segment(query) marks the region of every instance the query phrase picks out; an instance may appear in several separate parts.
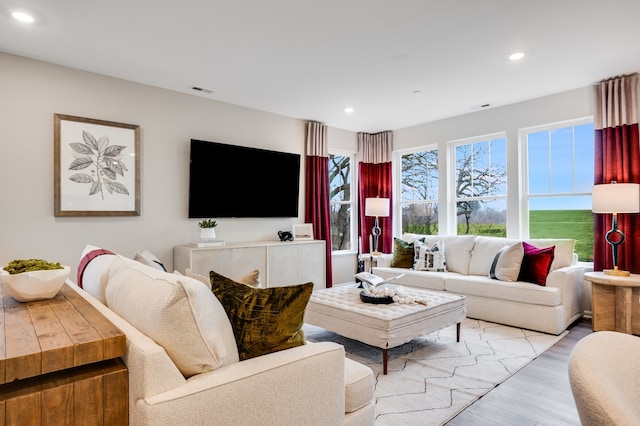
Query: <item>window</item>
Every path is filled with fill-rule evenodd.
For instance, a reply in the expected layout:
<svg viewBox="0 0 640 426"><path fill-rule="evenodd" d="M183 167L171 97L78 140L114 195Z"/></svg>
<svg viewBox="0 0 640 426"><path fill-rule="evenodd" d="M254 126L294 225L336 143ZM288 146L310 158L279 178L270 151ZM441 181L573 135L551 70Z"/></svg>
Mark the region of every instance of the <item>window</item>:
<svg viewBox="0 0 640 426"><path fill-rule="evenodd" d="M401 195L400 200L402 216L402 232L422 234L438 234L438 152L435 146L400 154L401 170L400 169Z"/></svg>
<svg viewBox="0 0 640 426"><path fill-rule="evenodd" d="M352 190L355 186L353 180L352 165L355 164L353 154L344 154L330 153L328 170L329 174L330 205L331 227L331 245L333 251L346 250L351 250L355 248L353 241L353 225L355 222L353 219L353 212L355 212Z"/></svg>
<svg viewBox="0 0 640 426"><path fill-rule="evenodd" d="M593 230L594 222L591 210L591 191L594 181L594 127L591 118L521 130L521 139L523 140L526 169L524 178L526 190L523 220L530 238L569 238L577 240L575 250L581 261L593 261Z"/></svg>
<svg viewBox="0 0 640 426"><path fill-rule="evenodd" d="M465 234L499 236L506 237L507 162L506 157L506 137L502 134L453 142L454 179L453 198L456 206L455 210L457 230L458 235Z"/></svg>

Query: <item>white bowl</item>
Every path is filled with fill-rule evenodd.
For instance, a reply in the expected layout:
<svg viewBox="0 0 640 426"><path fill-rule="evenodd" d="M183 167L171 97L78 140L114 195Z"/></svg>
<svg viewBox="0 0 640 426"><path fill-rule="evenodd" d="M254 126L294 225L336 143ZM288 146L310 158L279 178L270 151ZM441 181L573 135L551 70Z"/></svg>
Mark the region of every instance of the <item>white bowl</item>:
<svg viewBox="0 0 640 426"><path fill-rule="evenodd" d="M15 299L20 302L48 299L55 297L64 284L70 273L70 267L64 265L62 269L31 271L12 275L3 269L0 269L0 281L4 286L4 291Z"/></svg>

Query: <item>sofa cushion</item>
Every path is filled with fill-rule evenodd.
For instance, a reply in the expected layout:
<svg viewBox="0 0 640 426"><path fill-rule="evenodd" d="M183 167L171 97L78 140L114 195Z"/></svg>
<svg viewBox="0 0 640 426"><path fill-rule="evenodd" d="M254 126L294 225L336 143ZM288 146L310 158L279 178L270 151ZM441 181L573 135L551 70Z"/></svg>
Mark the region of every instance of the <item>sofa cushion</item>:
<svg viewBox="0 0 640 426"><path fill-rule="evenodd" d="M391 261L391 267L408 268L413 267L415 254L414 251L414 242L408 242L398 238L394 238L394 244L393 255Z"/></svg>
<svg viewBox="0 0 640 426"><path fill-rule="evenodd" d="M193 278L165 272L118 255L113 261L109 273L109 281L105 293L108 307L163 347L176 366L185 377L214 370L221 366L239 361L231 325L223 308L220 303L205 286Z"/></svg>
<svg viewBox="0 0 640 426"><path fill-rule="evenodd" d="M309 283L280 287L274 287L262 289L236 282L211 270L210 275L212 292L222 304L230 320L236 341L240 359L243 360L305 344L305 337L302 328L304 321L304 313L313 289L313 283Z"/></svg>
<svg viewBox="0 0 640 426"><path fill-rule="evenodd" d="M523 246L521 242L517 242L513 244L505 246L496 253L489 272L489 278L510 282L517 281L520 272L524 251Z"/></svg>
<svg viewBox="0 0 640 426"><path fill-rule="evenodd" d="M562 301L562 293L559 288L542 286L531 283L523 282L506 282L492 279L487 276L483 277L473 275L465 276L460 276L450 275L445 281L445 288L447 292L468 296L475 296L490 299L501 300L520 303L528 305L534 305L549 306L553 307L561 305Z"/></svg>
<svg viewBox="0 0 640 426"><path fill-rule="evenodd" d="M444 241L445 250L446 266L447 271L460 273L465 275L469 274L469 263L476 236L472 235L450 236L426 235L407 233L403 233L402 240L411 242L417 239L421 239L429 245L434 245L440 240Z"/></svg>
<svg viewBox="0 0 640 426"><path fill-rule="evenodd" d="M106 306L105 291L108 281L109 268L116 255L112 252L106 249L91 245L86 245L82 253L77 271L77 285L82 288Z"/></svg>
<svg viewBox="0 0 640 426"><path fill-rule="evenodd" d="M507 239L502 237L478 236L475 239L473 248L469 262L469 275L489 276L489 271L497 253L505 246L510 246L521 241L514 239Z"/></svg>
<svg viewBox="0 0 640 426"><path fill-rule="evenodd" d="M374 389L373 376L370 368L364 365L345 357L345 413L350 413L356 411L370 403L374 398Z"/></svg>
<svg viewBox="0 0 640 426"><path fill-rule="evenodd" d="M539 248L525 242L523 242L524 255L523 258L520 272L518 277L518 281L524 281L533 283L544 286L546 283L546 278L550 271L550 268L554 258L554 252L555 246L543 248Z"/></svg>

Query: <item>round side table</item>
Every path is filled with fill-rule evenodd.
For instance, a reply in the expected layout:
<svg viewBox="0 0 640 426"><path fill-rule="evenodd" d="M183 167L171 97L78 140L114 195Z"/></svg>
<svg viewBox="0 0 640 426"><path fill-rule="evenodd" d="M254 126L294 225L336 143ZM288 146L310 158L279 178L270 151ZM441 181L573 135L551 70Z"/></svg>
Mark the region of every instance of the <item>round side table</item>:
<svg viewBox="0 0 640 426"><path fill-rule="evenodd" d="M631 334L640 334L640 275L634 273L627 276L621 276L607 275L602 272L585 272L584 279L592 283L592 310L593 314L592 325L594 331L616 331Z"/></svg>

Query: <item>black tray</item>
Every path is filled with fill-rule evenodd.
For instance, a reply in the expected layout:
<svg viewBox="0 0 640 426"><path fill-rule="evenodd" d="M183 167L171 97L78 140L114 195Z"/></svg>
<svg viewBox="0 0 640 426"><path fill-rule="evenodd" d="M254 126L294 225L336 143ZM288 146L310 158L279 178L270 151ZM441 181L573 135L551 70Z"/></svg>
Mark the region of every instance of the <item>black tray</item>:
<svg viewBox="0 0 640 426"><path fill-rule="evenodd" d="M360 291L360 298L363 302L367 303L376 304L388 304L393 303L393 298L389 296L385 297L374 297L366 295L364 291Z"/></svg>

